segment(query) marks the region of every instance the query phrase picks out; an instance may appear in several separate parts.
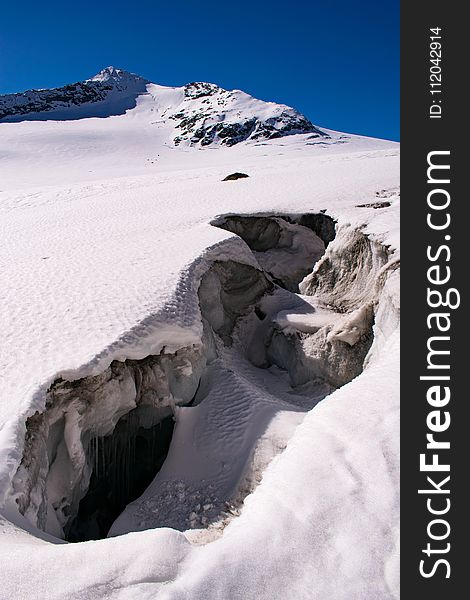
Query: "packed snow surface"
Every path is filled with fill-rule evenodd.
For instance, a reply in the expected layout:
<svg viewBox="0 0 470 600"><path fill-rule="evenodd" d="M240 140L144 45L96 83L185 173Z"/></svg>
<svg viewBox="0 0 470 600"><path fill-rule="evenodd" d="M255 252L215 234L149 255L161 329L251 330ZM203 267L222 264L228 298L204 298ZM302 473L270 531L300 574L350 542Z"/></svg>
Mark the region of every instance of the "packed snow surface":
<svg viewBox="0 0 470 600"><path fill-rule="evenodd" d="M231 357L214 363L213 391L196 407L174 407L176 426L168 458L145 499L116 522L109 539L67 545L41 532L19 515L11 501L12 482L23 455L26 418L45 410L46 391L59 378L71 381L104 372L114 360L139 359L202 344L203 327L197 293L202 277L216 261L232 261L261 268L242 238L210 223L221 215L288 215L325 213L350 230L359 230L398 257L399 146L395 143L318 129L292 109L253 99L242 92L227 92L208 83L169 89L111 68L88 81L111 88L99 102L101 113L89 113L89 104L46 108L46 112L29 112L21 122L0 122L1 304L0 496L4 504L1 524L0 559L2 566L1 598L94 599L282 599L353 600L398 598L398 355L398 280L392 276L383 290L374 327L375 339L363 373L306 412L287 408L287 388L279 387L277 406L273 372L262 377L267 392L252 395L261 378L240 359L236 366L247 386L236 379ZM205 529L204 513L211 511L211 499L191 488L195 471L231 489L242 476L241 454L253 446L261 470L235 515L216 527ZM308 309L313 297L299 296L299 304L279 305L272 321L282 330L309 333L331 322L331 334L350 346L356 343L364 318L359 308L345 319L324 309ZM183 503L193 494L201 509L189 515L188 532L167 527L146 529L146 514L157 494L164 495L164 502ZM218 480L204 457L227 454L227 470ZM237 181L221 181L233 171L250 175ZM164 492L169 473L181 486ZM272 271L276 262L272 251L264 258ZM20 100L3 97L8 110ZM301 134L294 128L301 122L307 129ZM239 124L224 130L219 124ZM386 206L374 208L385 197Z"/></svg>

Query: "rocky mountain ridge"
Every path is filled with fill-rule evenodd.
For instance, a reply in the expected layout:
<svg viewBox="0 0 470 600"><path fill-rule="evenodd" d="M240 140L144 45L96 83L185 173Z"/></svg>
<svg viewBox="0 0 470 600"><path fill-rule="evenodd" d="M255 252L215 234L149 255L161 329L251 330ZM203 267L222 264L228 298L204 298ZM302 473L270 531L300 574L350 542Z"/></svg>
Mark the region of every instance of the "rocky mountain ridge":
<svg viewBox="0 0 470 600"><path fill-rule="evenodd" d="M193 82L178 88L173 88L156 85L142 77L114 67L108 67L90 79L52 89L31 90L21 93L0 96L0 122L13 122L25 120L71 120L94 117L106 117L123 114L137 106L140 97L150 96L153 103L150 109L169 130L169 137L174 145L204 146L217 145L232 146L240 142L266 140L297 134L309 134L314 137L328 137L325 133L312 124L303 114L288 106L259 100L239 90L226 90L212 83Z"/></svg>

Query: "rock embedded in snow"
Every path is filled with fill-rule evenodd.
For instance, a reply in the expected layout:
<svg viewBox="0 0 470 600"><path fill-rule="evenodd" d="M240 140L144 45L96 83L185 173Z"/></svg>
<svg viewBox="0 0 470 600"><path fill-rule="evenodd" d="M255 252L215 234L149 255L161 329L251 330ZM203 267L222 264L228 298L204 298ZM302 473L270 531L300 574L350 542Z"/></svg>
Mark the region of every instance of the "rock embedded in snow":
<svg viewBox="0 0 470 600"><path fill-rule="evenodd" d="M358 208L371 208L376 209L387 208L391 206L391 203L388 201L381 201L379 202L367 203L365 204L357 205Z"/></svg>
<svg viewBox="0 0 470 600"><path fill-rule="evenodd" d="M234 172L234 173L228 175L222 180L225 181L230 181L249 177L247 174L238 172Z"/></svg>

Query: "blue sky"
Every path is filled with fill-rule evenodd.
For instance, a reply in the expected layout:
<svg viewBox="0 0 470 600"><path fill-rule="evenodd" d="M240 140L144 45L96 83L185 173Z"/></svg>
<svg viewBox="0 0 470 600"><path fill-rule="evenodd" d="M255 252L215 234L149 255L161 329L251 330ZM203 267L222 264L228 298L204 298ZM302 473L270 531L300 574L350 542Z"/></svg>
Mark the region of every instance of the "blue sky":
<svg viewBox="0 0 470 600"><path fill-rule="evenodd" d="M107 65L112 65L137 73L163 85L180 85L193 81L210 81L229 89L238 88L262 99L280 102L296 107L316 124L333 129L395 140L399 140L399 0L329 0L253 1L239 0L228 3L223 1L155 0L124 1L83 0L78 3L22 0L3 4L0 22L0 94L33 88L58 86L90 77Z"/></svg>

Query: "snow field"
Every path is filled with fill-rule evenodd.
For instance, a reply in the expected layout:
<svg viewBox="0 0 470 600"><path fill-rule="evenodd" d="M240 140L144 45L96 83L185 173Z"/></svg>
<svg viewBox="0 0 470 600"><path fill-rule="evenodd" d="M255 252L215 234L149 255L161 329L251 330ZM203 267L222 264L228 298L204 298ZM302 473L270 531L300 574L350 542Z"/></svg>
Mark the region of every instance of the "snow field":
<svg viewBox="0 0 470 600"><path fill-rule="evenodd" d="M65 545L34 528L10 503L12 481L23 455L26 418L45 409L47 388L59 377L71 381L102 373L116 360L139 359L200 344L204 331L198 299L200 281L217 260L256 267L256 258L239 236L209 224L220 215L304 214L324 211L349 231L360 231L375 243L389 247L392 262L398 260L398 144L331 132L328 139L311 139L307 134L222 148L170 147L174 128L154 121L166 111L175 110L182 94L151 84L128 113L99 120L0 122L1 300L2 340L0 362L3 381L0 408L0 491L6 502L2 508L0 554L3 567L1 598L94 599L201 598L357 600L398 598L398 385L399 331L398 273L389 264L375 309L374 338L363 373L302 415L322 397L309 388L296 399L284 372L254 367L243 353L221 351L213 365L210 391L196 407L174 407L177 424L166 463L146 493L117 519L111 534L143 529L110 539ZM361 311L378 275L363 280L360 293L347 285L338 302L349 292L350 312L345 318L317 303L325 289L317 288L318 298L304 296L288 305L280 296L270 315L281 331L311 334L328 322L336 339L354 347L365 317ZM170 528L145 529L160 519L180 528L187 518L187 534ZM357 207L386 196L392 206L378 209ZM233 171L246 172L249 178L232 182L220 181ZM217 502L236 495L223 520ZM279 262L264 254L268 271ZM236 342L244 348L243 322ZM201 488L202 479L215 487Z"/></svg>

